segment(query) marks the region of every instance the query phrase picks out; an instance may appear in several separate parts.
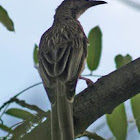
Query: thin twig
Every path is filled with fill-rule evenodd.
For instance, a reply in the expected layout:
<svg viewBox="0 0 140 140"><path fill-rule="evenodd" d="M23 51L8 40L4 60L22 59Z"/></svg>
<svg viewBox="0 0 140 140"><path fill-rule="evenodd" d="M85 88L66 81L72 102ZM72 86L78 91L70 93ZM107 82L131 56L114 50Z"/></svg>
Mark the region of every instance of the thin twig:
<svg viewBox="0 0 140 140"><path fill-rule="evenodd" d="M14 98L13 101L20 105L20 106L25 107L31 110L33 110L37 112L39 113L37 114L40 114L47 117L46 114L47 116L47 113L39 108L35 105L31 105L27 103L23 100L20 100L16 98Z"/></svg>
<svg viewBox="0 0 140 140"><path fill-rule="evenodd" d="M9 102L3 111L0 116L1 121L3 119L1 119L4 114L9 106Z"/></svg>
<svg viewBox="0 0 140 140"><path fill-rule="evenodd" d="M98 77L102 77L102 75L96 75L90 74L86 74L81 76L87 76Z"/></svg>
<svg viewBox="0 0 140 140"><path fill-rule="evenodd" d="M20 121L22 122L19 122L11 126L10 129L12 129L12 128L17 126L23 123L25 121Z"/></svg>
<svg viewBox="0 0 140 140"><path fill-rule="evenodd" d="M10 135L10 134L14 133L13 132L12 128L23 123L23 121L21 122L19 122L15 124L10 127L11 131L12 132L9 132L4 138L3 136L4 140L8 138Z"/></svg>
<svg viewBox="0 0 140 140"><path fill-rule="evenodd" d="M0 121L3 126L3 121L0 117Z"/></svg>
<svg viewBox="0 0 140 140"><path fill-rule="evenodd" d="M38 82L40 83L37 83L25 89L18 93L14 96L8 101L3 104L0 108L0 112L2 108L3 109L6 105L11 103L11 99L12 101L14 97L15 98L20 95L24 92L32 88L41 84L42 84L42 82Z"/></svg>
<svg viewBox="0 0 140 140"><path fill-rule="evenodd" d="M23 90L14 96L13 98L15 98L20 95L24 92L32 88L41 84L42 84L42 82L38 82L40 83L37 83Z"/></svg>
<svg viewBox="0 0 140 140"><path fill-rule="evenodd" d="M78 135L76 138L79 138L85 136L91 139L98 140L105 140L105 139L95 133L92 133L88 131L84 131L84 133Z"/></svg>

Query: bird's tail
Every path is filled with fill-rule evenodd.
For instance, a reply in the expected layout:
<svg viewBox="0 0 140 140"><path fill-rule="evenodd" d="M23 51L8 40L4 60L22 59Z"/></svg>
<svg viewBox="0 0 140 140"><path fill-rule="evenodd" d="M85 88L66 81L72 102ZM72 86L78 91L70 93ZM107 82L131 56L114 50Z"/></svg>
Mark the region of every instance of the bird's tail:
<svg viewBox="0 0 140 140"><path fill-rule="evenodd" d="M59 134L61 134L61 140L74 140L74 133L73 116L73 101L67 98L67 95L70 93L67 93L66 88L64 84L59 83L57 86L56 91L56 97L57 97L56 101L54 105L52 105L52 119L55 118L55 123L57 119L58 123L59 129L60 130ZM58 139L59 135L57 135L57 139L56 138L52 140L59 140ZM53 124L54 120L52 120L52 125L56 125L56 123ZM57 126L53 126L51 127L55 127ZM56 133L55 131L54 133Z"/></svg>

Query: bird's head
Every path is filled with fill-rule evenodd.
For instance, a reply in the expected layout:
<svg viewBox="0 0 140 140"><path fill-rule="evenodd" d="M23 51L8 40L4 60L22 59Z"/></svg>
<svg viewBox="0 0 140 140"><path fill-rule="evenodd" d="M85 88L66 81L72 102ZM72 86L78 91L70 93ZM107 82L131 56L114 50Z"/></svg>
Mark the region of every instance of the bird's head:
<svg viewBox="0 0 140 140"><path fill-rule="evenodd" d="M70 17L76 19L78 19L80 16L82 14L89 8L93 6L100 5L100 4L104 4L106 3L105 1L91 0L64 0L61 4L56 10L56 14L55 17L57 18Z"/></svg>

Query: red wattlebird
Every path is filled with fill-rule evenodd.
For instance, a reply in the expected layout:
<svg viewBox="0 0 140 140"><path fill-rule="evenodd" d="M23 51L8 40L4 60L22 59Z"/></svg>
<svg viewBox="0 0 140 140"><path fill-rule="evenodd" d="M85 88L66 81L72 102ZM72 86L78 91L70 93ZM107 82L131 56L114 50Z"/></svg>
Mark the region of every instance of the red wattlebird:
<svg viewBox="0 0 140 140"><path fill-rule="evenodd" d="M52 26L42 35L39 47L39 51L38 55L39 61L39 71L45 88L48 96L51 103L52 110L51 117L51 128L52 140L73 140L74 138L73 112L73 107L72 107L74 99L76 85L77 81L81 74L84 68L85 62L87 55L87 38L79 21L78 20L79 16L83 13L89 8L97 5L107 3L103 1L87 0L64 0L61 4L56 10L56 13L54 17L54 21Z"/></svg>

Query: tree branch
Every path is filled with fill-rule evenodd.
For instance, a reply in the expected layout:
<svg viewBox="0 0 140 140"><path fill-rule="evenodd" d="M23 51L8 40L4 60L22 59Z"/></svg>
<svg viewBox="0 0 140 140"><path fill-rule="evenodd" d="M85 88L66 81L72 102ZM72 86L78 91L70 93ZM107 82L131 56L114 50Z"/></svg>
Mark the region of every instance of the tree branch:
<svg viewBox="0 0 140 140"><path fill-rule="evenodd" d="M101 78L92 86L87 88L75 97L74 108L74 118L75 136L79 134L84 132L87 127L99 118L105 114L110 113L114 110L115 107L139 93L140 93L140 58L139 58L134 61L119 69ZM50 140L50 121L45 122L38 127L30 133L23 138L27 140L32 138L31 137L31 136L35 136L35 140L39 139L42 140L46 140L44 139Z"/></svg>
<svg viewBox="0 0 140 140"><path fill-rule="evenodd" d="M83 133L76 136L76 138L80 138L84 136L85 136L91 139L98 140L105 140L105 139L95 133L87 132L89 131L84 131Z"/></svg>
<svg viewBox="0 0 140 140"><path fill-rule="evenodd" d="M76 135L84 131L87 127L104 114L111 113L114 109L116 107L120 104L129 99L140 92L140 58L138 58L138 59L115 71L106 76L104 76L97 81L94 85L94 86L88 88L83 91L75 97L74 109L74 113L75 133Z"/></svg>

